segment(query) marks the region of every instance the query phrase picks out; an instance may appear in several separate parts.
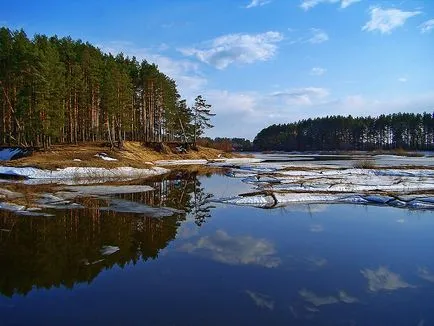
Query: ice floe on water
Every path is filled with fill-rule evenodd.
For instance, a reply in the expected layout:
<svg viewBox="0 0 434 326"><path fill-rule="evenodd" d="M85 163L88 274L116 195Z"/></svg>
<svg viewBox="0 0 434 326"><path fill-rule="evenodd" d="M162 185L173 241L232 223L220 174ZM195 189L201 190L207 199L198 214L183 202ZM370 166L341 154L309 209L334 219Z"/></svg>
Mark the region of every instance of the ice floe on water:
<svg viewBox="0 0 434 326"><path fill-rule="evenodd" d="M53 195L53 194L46 193L41 195L40 194L40 198L36 200L36 204L40 207L42 208L63 209L80 209L84 208L84 206L61 197Z"/></svg>
<svg viewBox="0 0 434 326"><path fill-rule="evenodd" d="M41 211L37 208L29 207L31 208L29 208L25 206L7 202L0 202L0 210L5 210L23 216L54 216L51 214L49 214Z"/></svg>
<svg viewBox="0 0 434 326"><path fill-rule="evenodd" d="M178 213L182 213L184 211L177 210L172 208L164 207L153 207L143 204L126 200L118 199L111 199L108 206L104 207L100 207L100 211L113 211L121 213L129 213L142 214L147 216L156 218L167 217L173 216L173 215Z"/></svg>
<svg viewBox="0 0 434 326"><path fill-rule="evenodd" d="M258 194L237 196L230 198L215 199L214 201L229 204L244 206L251 206L264 208L268 208L285 205L292 204L338 203L364 204L377 205L386 205L396 207L404 207L414 209L434 209L434 197L427 196L425 197L418 195L412 199L405 201L394 197L379 195L342 194L310 193L265 193L263 194Z"/></svg>
<svg viewBox="0 0 434 326"><path fill-rule="evenodd" d="M72 201L79 197L88 197L90 196L105 200L108 204L99 208L102 211L112 211L122 213L128 213L141 214L149 217L153 217L157 218L173 216L174 214L181 213L182 211L166 207L153 207L137 202L114 197L112 195L153 191L153 188L145 185L125 185L121 186L82 186L66 187L59 191L53 194L46 193L41 195L36 201L35 204L42 208L65 209L81 209L86 207L81 204Z"/></svg>
<svg viewBox="0 0 434 326"><path fill-rule="evenodd" d="M280 182L282 181L275 177L269 176L253 175L255 176L250 176L242 180L242 182L248 183L259 184L257 183L269 184L273 184L282 183Z"/></svg>
<svg viewBox="0 0 434 326"><path fill-rule="evenodd" d="M249 193L229 198L223 198L215 200L220 202L239 205L246 205L260 207L273 207L283 205L299 203L343 203L385 205L397 207L405 207L415 209L434 209L434 170L427 168L396 168L384 169L334 168L288 167L281 169L262 168L253 164L250 168L234 165L232 169L225 174L233 178L240 178L241 182L253 185L257 189Z"/></svg>
<svg viewBox="0 0 434 326"><path fill-rule="evenodd" d="M231 198L221 199L217 199L214 201L230 204L240 205L244 206L265 207L271 207L276 205L276 201L274 200L272 196L264 195L254 195L250 196L238 196Z"/></svg>
<svg viewBox="0 0 434 326"><path fill-rule="evenodd" d="M153 207L137 202L117 198L116 195L138 193L154 191L154 188L146 185L121 185L117 186L107 185L93 185L89 186L65 186L57 188L57 191L53 193L42 193L37 195L33 205L36 207L30 208L10 202L0 202L0 209L10 211L19 215L36 216L52 216L52 214L43 213L42 209L82 209L87 208L82 204L74 201L81 197L91 197L103 200L103 207L98 208L102 211L111 211L125 213L141 214L148 217L154 217L158 218L172 216L178 213L182 213L182 211L167 207ZM15 193L2 189L0 192L0 199L3 192L9 194L10 198L16 198Z"/></svg>
<svg viewBox="0 0 434 326"><path fill-rule="evenodd" d="M128 177L133 177L138 178L164 174L168 172L168 170L160 167L154 167L147 169L142 169L130 167L119 167L110 169L95 167L70 167L53 170L48 170L31 167L18 167L0 166L0 174L5 175L31 179L49 179L53 180L72 179L70 180L79 179L100 179L98 178L108 179Z"/></svg>
<svg viewBox="0 0 434 326"><path fill-rule="evenodd" d="M85 185L83 186L67 186L63 187L61 191L57 192L57 195L65 199L70 199L78 197L101 196L114 195L119 194L138 193L152 191L155 189L151 187L146 185Z"/></svg>
<svg viewBox="0 0 434 326"><path fill-rule="evenodd" d="M271 162L261 158L242 158L230 159L220 158L216 160L175 160L154 162L159 165L202 164L225 168L226 176L235 179L234 182L248 186L247 193L241 194L239 189L222 195L229 197L213 199L213 201L230 204L269 208L286 205L307 204L344 203L388 206L415 209L434 209L434 169L427 166L416 168L397 167L364 169L339 166L318 167L305 162L301 165L295 165L291 162ZM142 214L153 216L171 216L175 210L156 208L157 212L144 204L118 199L114 195L151 191L151 187L146 186L118 185L114 186L100 185L77 185L81 183L88 184L117 180L127 180L164 174L168 172L166 168L154 166L148 169L140 169L129 167L120 167L111 169L91 167L70 167L53 170L46 170L30 167L14 167L0 166L0 175L24 178L24 183L40 183L71 184L75 186L65 186L57 189L51 194L42 195L36 202L41 208L82 208L81 204L73 202L78 197L94 197L108 201L103 210ZM0 198L10 200L21 195L8 190L0 190ZM104 153L98 153L102 160L109 157ZM8 180L2 182L17 182Z"/></svg>

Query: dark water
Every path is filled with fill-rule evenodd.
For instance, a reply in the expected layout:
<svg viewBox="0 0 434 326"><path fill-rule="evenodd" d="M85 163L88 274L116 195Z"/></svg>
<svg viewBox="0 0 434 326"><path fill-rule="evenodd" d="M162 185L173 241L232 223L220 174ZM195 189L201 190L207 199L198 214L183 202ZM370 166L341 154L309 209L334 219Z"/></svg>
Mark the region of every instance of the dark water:
<svg viewBox="0 0 434 326"><path fill-rule="evenodd" d="M153 218L137 214L125 214L98 210L102 200L85 199L88 208L68 211L52 210L56 217L17 217L12 213L0 212L0 325L416 325L434 325L434 213L372 206L332 205L289 206L283 209L268 210L221 205L207 202L213 196L227 196L246 189L239 181L215 175L211 177L188 175L182 179L151 183L156 190L150 193L123 195L119 197L156 206L162 205L185 210L171 217ZM101 249L105 246L119 247L119 251L103 256Z"/></svg>

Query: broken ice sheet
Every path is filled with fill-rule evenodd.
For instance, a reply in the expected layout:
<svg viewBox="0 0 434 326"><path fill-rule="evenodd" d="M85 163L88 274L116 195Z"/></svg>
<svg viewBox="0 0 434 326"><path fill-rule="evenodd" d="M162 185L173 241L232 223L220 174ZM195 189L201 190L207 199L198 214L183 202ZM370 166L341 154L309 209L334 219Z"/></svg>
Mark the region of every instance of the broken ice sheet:
<svg viewBox="0 0 434 326"><path fill-rule="evenodd" d="M46 193L39 196L41 197L36 201L36 204L40 207L44 208L65 209L74 209L83 208L85 207L81 205L51 194Z"/></svg>
<svg viewBox="0 0 434 326"><path fill-rule="evenodd" d="M101 207L100 210L105 211L113 211L123 213L133 213L146 215L146 216L159 218L160 217L169 217L175 214L184 212L183 211L171 208L163 207L152 207L139 203L126 200L118 199L111 199L109 202L109 206L105 207Z"/></svg>
<svg viewBox="0 0 434 326"><path fill-rule="evenodd" d="M106 185L85 185L81 186L71 186L63 187L61 191L57 192L56 195L65 199L72 199L77 197L88 196L101 196L122 194L137 193L152 191L155 189L151 187L146 185L118 185L114 186Z"/></svg>
<svg viewBox="0 0 434 326"><path fill-rule="evenodd" d="M65 179L72 181L82 178L85 179L99 179L103 178L112 179L126 178L128 177L141 178L164 174L168 172L168 170L160 167L155 167L147 169L141 169L130 167L119 167L110 169L95 167L69 167L53 170L48 170L31 167L16 167L0 166L0 174L18 177L23 177L29 179L45 179L58 180Z"/></svg>
<svg viewBox="0 0 434 326"><path fill-rule="evenodd" d="M46 213L38 211L37 211L33 208L26 208L25 206L12 203L4 202L0 202L0 210L4 210L8 211L13 212L16 214L24 216L45 216L47 217L52 216L54 215Z"/></svg>
<svg viewBox="0 0 434 326"><path fill-rule="evenodd" d="M231 198L227 198L218 200L219 199L215 200L220 202L225 203L237 205L242 205L260 207L269 207L274 205L275 203L274 199L270 196L259 194L261 195L243 196L239 196Z"/></svg>

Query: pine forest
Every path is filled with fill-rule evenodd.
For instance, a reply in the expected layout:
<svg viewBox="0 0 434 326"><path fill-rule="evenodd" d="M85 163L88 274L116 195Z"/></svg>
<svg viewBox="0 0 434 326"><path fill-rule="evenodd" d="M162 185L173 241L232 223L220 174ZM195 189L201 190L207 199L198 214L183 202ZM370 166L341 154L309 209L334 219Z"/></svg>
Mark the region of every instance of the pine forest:
<svg viewBox="0 0 434 326"><path fill-rule="evenodd" d="M33 39L29 39L23 30L17 31L0 28L0 145L17 146L28 146L48 148L51 144L75 144L80 142L101 141L109 142L113 146L122 147L123 141L128 140L140 141L144 143L179 142L195 142L205 129L213 126L209 122L211 115L210 106L200 94L191 109L185 100L180 97L175 80L161 72L156 65L144 60L140 62L134 57L130 58L121 54L114 55L104 53L93 45L69 38L48 37L44 35L35 35Z"/></svg>

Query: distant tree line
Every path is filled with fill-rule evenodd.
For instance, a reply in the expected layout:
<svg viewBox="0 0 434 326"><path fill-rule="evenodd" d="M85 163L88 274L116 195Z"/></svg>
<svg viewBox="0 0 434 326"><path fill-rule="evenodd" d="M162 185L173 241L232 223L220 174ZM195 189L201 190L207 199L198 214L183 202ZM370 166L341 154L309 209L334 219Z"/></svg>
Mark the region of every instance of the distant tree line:
<svg viewBox="0 0 434 326"><path fill-rule="evenodd" d="M120 54L116 55L106 54L93 45L69 37L63 38L36 35L30 40L23 31L12 31L6 28L0 28L0 145L37 146L47 147L55 143L74 143L92 141L106 141L121 147L124 140L133 140L145 142L185 141L193 142L208 128L212 127L209 119L213 115L210 111L210 106L201 95L196 98L194 105L190 108L178 92L175 80L161 72L156 65L144 60L140 62L134 57L130 58Z"/></svg>
<svg viewBox="0 0 434 326"><path fill-rule="evenodd" d="M234 151L238 152L253 151L253 145L251 141L247 139L243 138L225 138L217 137L213 139L208 137L202 137L197 141L200 145L217 149L227 152L231 152Z"/></svg>
<svg viewBox="0 0 434 326"><path fill-rule="evenodd" d="M272 125L260 131L255 138L253 143L255 150L271 150L294 151L319 150L364 150L391 149L434 150L434 114L426 113L421 114L407 113L398 113L375 117L329 116L321 118L303 120L293 123Z"/></svg>

